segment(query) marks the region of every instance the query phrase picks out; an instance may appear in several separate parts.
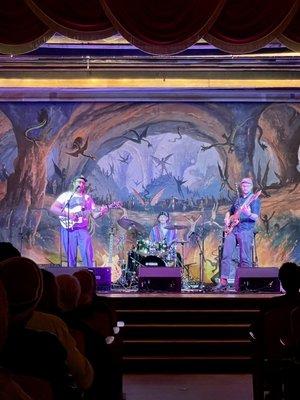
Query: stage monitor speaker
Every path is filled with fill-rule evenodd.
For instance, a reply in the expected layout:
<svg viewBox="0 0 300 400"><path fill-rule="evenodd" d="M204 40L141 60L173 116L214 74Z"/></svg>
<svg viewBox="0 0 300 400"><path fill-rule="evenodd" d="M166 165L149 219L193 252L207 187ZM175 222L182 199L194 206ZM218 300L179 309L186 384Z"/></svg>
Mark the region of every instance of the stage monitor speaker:
<svg viewBox="0 0 300 400"><path fill-rule="evenodd" d="M93 272L96 279L96 290L99 291L103 291L107 292L111 290L111 268L109 267L93 267L87 269Z"/></svg>
<svg viewBox="0 0 300 400"><path fill-rule="evenodd" d="M280 282L278 276L278 271L279 271L277 267L255 267L251 268L237 268L235 278L235 287L236 291L241 292L253 292L280 293Z"/></svg>
<svg viewBox="0 0 300 400"><path fill-rule="evenodd" d="M171 267L147 267L141 266L138 271L138 291L158 291L177 292L181 292L181 268Z"/></svg>
<svg viewBox="0 0 300 400"><path fill-rule="evenodd" d="M91 267L87 269L92 272L96 279L96 291L111 291L111 267ZM68 274L73 275L73 273L82 270L86 269L86 267L71 267L63 266L52 264L40 264L39 267L45 269L54 274L55 276L64 274Z"/></svg>

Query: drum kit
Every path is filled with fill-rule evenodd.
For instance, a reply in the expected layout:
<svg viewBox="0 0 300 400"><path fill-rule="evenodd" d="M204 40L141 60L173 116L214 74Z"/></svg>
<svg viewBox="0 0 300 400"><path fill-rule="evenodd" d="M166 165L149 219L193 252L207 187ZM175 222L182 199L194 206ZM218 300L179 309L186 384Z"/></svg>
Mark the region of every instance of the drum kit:
<svg viewBox="0 0 300 400"><path fill-rule="evenodd" d="M146 233L145 227L141 224L133 220L123 217L117 220L118 225L125 229L130 234L134 234L137 239L127 255L127 263L124 263L123 274L120 285L129 288L137 284L137 279L138 269L140 266L153 267L184 267L184 246L187 241L175 241L169 244L165 240L158 242L153 242L149 239L145 239ZM164 228L171 230L182 230L189 227L185 225L173 224L172 225L168 225ZM178 244L181 244L181 255L177 250Z"/></svg>

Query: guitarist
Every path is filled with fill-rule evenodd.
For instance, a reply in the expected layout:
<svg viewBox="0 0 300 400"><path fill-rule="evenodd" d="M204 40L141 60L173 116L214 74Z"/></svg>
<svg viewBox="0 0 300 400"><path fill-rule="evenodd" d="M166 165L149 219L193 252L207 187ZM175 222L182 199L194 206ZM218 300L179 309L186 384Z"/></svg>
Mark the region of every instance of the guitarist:
<svg viewBox="0 0 300 400"><path fill-rule="evenodd" d="M232 258L237 245L239 245L239 255L240 259L239 264L240 267L252 267L252 246L254 235L255 223L259 216L261 205L260 200L257 198L251 201L251 197L253 194L253 182L251 178L247 177L240 182L240 188L241 194L233 204L226 214L224 219L225 227L225 237L223 247L223 252L221 262L221 276L220 283L215 288L215 290L226 290L228 284L228 280ZM247 199L248 199L251 204L247 205Z"/></svg>
<svg viewBox="0 0 300 400"><path fill-rule="evenodd" d="M81 176L74 178L71 185L71 190L63 193L54 201L50 208L51 212L60 217L61 225L61 239L67 258L67 265L74 268L77 264L77 249L79 248L84 266L91 267L93 266L94 254L91 235L88 231L89 215L92 214L94 218L107 213L110 207L102 207L98 210L92 198L86 192L86 187L87 179L81 175Z"/></svg>

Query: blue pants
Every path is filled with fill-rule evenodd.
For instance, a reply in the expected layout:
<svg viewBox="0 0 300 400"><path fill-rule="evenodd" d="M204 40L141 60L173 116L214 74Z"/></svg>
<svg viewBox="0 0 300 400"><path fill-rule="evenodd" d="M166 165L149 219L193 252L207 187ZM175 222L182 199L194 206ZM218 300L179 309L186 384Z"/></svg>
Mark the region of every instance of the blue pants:
<svg viewBox="0 0 300 400"><path fill-rule="evenodd" d="M230 269L233 255L236 248L237 244L239 245L239 267L252 267L252 250L254 234L252 229L248 230L244 230L231 232L224 240L223 251L221 263L221 278L228 279L230 273Z"/></svg>
<svg viewBox="0 0 300 400"><path fill-rule="evenodd" d="M77 250L79 246L79 248L82 259L83 265L89 267L93 267L94 256L91 236L86 228L70 230L63 228L61 230L61 238L63 247L68 258L68 264L71 268L77 266Z"/></svg>

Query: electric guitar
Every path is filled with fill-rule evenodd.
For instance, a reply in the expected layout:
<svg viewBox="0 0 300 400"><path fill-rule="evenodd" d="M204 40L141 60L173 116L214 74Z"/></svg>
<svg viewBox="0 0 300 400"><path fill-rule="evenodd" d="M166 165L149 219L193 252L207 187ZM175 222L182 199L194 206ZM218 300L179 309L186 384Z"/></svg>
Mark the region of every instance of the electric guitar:
<svg viewBox="0 0 300 400"><path fill-rule="evenodd" d="M256 193L249 196L247 198L240 207L236 210L234 214L230 216L230 221L228 225L226 227L225 225L224 234L225 237L231 233L233 231L234 227L238 225L240 221L240 215L243 207L248 206L255 200L259 197L262 192L261 190L260 190L256 192Z"/></svg>
<svg viewBox="0 0 300 400"><path fill-rule="evenodd" d="M111 227L109 231L109 240L108 257L106 256L103 257L103 265L100 267L107 267L111 268L111 280L114 284L116 282L120 279L122 272L121 267L119 263L119 259L118 255L113 256L113 249L115 232L113 227Z"/></svg>
<svg viewBox="0 0 300 400"><path fill-rule="evenodd" d="M85 210L84 206L78 205L73 207L69 209L70 219L66 216L59 216L59 220L62 227L66 229L72 229L78 225L82 224L83 220L91 215L97 218L106 214L110 209L114 209L121 208L122 204L121 202L116 201L108 205L96 207L94 210Z"/></svg>

